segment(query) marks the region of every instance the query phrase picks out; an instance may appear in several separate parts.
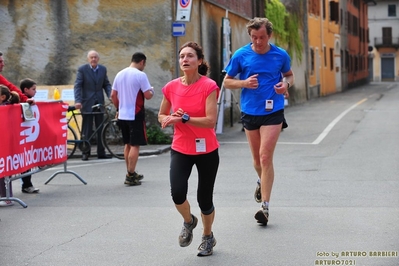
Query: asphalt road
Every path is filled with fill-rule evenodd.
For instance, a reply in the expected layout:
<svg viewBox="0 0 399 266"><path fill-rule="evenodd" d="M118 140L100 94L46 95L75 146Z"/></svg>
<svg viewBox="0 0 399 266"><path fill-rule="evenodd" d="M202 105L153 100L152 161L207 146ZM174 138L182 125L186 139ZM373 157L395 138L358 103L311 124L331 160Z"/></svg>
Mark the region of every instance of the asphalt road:
<svg viewBox="0 0 399 266"><path fill-rule="evenodd" d="M177 239L183 222L171 200L168 176L169 164L169 152L140 156L137 170L145 176L141 187L124 187L125 163L119 159L82 161L78 158L68 160L67 169L79 175L87 185L70 173L57 174L47 185L44 184L53 173L64 170L62 165L54 167L33 176L33 183L42 190L37 195L21 194L19 181L13 181L14 195L29 205L25 209L18 204L0 209L0 266L91 265L269 265L277 266L296 265L373 265L395 266L399 263L399 83L381 83L367 85L341 93L309 101L305 104L287 108L286 115L289 127L281 133L274 157L275 179L270 208L270 220L267 227L258 226L253 216L260 206L253 199L256 179L246 138L239 124L219 135L221 161L214 194L216 216L213 231L217 241L213 256L197 258L197 248L200 243L202 227L200 223L194 231L194 239L190 247L180 248ZM195 215L201 216L196 201L196 169L193 170L188 197Z"/></svg>

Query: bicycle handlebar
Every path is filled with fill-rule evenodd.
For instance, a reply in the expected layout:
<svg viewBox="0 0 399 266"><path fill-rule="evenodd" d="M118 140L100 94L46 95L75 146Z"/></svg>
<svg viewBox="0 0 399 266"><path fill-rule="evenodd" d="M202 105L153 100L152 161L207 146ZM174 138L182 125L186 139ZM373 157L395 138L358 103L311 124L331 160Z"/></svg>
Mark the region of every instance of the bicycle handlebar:
<svg viewBox="0 0 399 266"><path fill-rule="evenodd" d="M67 111L70 112L76 110L76 107L74 106L68 106L68 107Z"/></svg>
<svg viewBox="0 0 399 266"><path fill-rule="evenodd" d="M74 106L68 106L67 112L71 112L76 110L76 107ZM94 105L93 104L92 109L97 108L99 108L105 105L99 103L99 104ZM107 109L109 110L112 108L108 106Z"/></svg>

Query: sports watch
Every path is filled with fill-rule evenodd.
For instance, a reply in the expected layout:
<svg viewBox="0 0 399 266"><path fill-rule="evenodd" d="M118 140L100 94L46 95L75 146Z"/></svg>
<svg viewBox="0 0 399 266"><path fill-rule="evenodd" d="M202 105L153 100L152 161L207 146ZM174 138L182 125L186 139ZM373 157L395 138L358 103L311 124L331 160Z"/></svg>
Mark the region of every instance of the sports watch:
<svg viewBox="0 0 399 266"><path fill-rule="evenodd" d="M182 123L187 123L185 122L189 121L190 117L187 113L184 113L182 117Z"/></svg>

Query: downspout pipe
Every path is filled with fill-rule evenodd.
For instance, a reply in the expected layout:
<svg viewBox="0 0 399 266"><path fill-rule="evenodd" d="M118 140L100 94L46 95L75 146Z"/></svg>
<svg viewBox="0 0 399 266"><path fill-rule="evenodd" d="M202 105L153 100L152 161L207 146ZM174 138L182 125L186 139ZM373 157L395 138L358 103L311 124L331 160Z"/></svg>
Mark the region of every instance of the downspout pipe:
<svg viewBox="0 0 399 266"><path fill-rule="evenodd" d="M304 21L303 34L305 54L306 67L305 76L306 95L306 99L310 101L310 96L309 77L309 66L310 62L309 57L309 41L308 22L308 7L307 0L302 0L303 8L303 19Z"/></svg>

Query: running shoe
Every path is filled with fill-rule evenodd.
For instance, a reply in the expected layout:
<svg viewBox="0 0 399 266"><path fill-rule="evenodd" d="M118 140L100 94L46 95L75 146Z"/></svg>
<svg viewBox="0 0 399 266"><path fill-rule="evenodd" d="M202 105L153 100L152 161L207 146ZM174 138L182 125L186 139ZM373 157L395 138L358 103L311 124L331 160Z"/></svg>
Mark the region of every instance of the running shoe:
<svg viewBox="0 0 399 266"><path fill-rule="evenodd" d="M145 177L142 175L140 175L135 172L131 175L126 174L126 178L124 184L131 186L134 186L141 185L141 180Z"/></svg>
<svg viewBox="0 0 399 266"><path fill-rule="evenodd" d="M198 256L202 257L203 256L208 256L213 254L213 248L216 244L217 242L215 238L214 239L213 231L210 236L202 236L202 242L199 247L198 249L199 251L197 255Z"/></svg>
<svg viewBox="0 0 399 266"><path fill-rule="evenodd" d="M254 216L258 223L262 224L262 225L266 226L268 222L269 212L268 208L262 206L260 210Z"/></svg>
<svg viewBox="0 0 399 266"><path fill-rule="evenodd" d="M254 195L255 200L257 203L261 203L262 199L261 197L261 193L260 180L259 181L258 179L257 184Z"/></svg>
<svg viewBox="0 0 399 266"><path fill-rule="evenodd" d="M22 192L25 193L33 194L34 193L38 193L40 190L39 189L32 186L31 187L23 188L22 187Z"/></svg>
<svg viewBox="0 0 399 266"><path fill-rule="evenodd" d="M198 220L193 214L192 216L192 220L193 220L191 224L183 223L183 226L181 232L179 236L179 245L182 247L186 247L190 245L192 241L193 237L193 232L192 234L193 229L197 226Z"/></svg>

